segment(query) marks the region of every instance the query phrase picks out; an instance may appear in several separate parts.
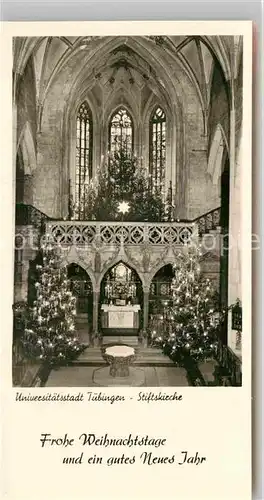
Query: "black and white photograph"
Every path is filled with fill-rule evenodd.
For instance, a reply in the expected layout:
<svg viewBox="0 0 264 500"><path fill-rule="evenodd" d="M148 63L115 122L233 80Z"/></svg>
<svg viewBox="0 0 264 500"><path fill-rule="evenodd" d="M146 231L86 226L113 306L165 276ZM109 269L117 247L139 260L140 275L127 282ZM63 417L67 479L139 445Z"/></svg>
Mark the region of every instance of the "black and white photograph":
<svg viewBox="0 0 264 500"><path fill-rule="evenodd" d="M241 188L243 92L243 35L176 35L44 36L13 37L13 146L14 266L12 362L13 387L87 387L98 393L106 387L206 387L242 385L242 305L241 264Z"/></svg>

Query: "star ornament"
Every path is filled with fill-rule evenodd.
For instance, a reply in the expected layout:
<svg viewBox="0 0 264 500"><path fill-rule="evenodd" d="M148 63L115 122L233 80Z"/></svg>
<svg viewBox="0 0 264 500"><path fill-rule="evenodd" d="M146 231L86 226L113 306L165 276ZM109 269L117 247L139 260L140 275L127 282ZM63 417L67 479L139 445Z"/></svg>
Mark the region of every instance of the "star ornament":
<svg viewBox="0 0 264 500"><path fill-rule="evenodd" d="M123 214L127 213L128 211L129 213L130 207L129 203L128 203L124 201L123 200L120 204L119 202L118 208L118 212L122 213Z"/></svg>

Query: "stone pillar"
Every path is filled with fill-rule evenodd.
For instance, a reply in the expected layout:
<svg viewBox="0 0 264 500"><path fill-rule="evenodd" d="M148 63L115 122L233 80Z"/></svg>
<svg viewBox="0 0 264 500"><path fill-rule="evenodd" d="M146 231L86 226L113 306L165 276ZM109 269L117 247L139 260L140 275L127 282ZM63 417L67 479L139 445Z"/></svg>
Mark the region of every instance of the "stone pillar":
<svg viewBox="0 0 264 500"><path fill-rule="evenodd" d="M28 298L28 279L29 265L29 261L25 260L24 261L18 262L15 266L15 273L18 272L18 276L15 276L14 291L14 301L16 302L20 301L24 301L27 302Z"/></svg>
<svg viewBox="0 0 264 500"><path fill-rule="evenodd" d="M236 300L241 298L241 267L240 256L241 234L241 184L240 180L241 166L241 144L239 144L236 151L236 113L234 103L233 101L230 116L230 187L229 210L229 238L228 261L228 306L235 304ZM232 319L231 309L228 315L228 345L237 355L241 354L239 346L237 343L237 332L232 329L231 319Z"/></svg>
<svg viewBox="0 0 264 500"><path fill-rule="evenodd" d="M13 173L17 172L16 171L16 167L17 147L17 115L16 94L16 89L14 85L13 105L12 116L12 137L13 141L12 146L12 155L13 169ZM13 210L13 205L12 200L16 200L16 184L14 181L12 184L12 197L10 197L10 205L11 213L13 213L13 227L15 227L15 210Z"/></svg>
<svg viewBox="0 0 264 500"><path fill-rule="evenodd" d="M236 163L237 171L232 183L231 189L230 218L230 227L229 231L230 235L229 262L228 291L228 306L232 305L236 303L237 299L241 299L241 247L241 204L240 200L241 196L240 167L241 155L241 151L239 151ZM228 346L239 355L241 350L237 341L237 335L236 331L232 330L231 325L232 314L230 309L228 317Z"/></svg>
<svg viewBox="0 0 264 500"><path fill-rule="evenodd" d="M21 295L21 299L27 301L28 295L28 279L29 265L29 261L24 261L22 265L22 278Z"/></svg>
<svg viewBox="0 0 264 500"><path fill-rule="evenodd" d="M32 205L33 201L33 196L32 179L32 175L26 174L24 176L24 203L27 204Z"/></svg>
<svg viewBox="0 0 264 500"><path fill-rule="evenodd" d="M143 328L146 332L148 326L148 322L149 304L149 290L145 291L144 289L144 303L143 320Z"/></svg>
<svg viewBox="0 0 264 500"><path fill-rule="evenodd" d="M99 303L100 291L97 290L93 292L93 335L96 336L98 335L98 307Z"/></svg>

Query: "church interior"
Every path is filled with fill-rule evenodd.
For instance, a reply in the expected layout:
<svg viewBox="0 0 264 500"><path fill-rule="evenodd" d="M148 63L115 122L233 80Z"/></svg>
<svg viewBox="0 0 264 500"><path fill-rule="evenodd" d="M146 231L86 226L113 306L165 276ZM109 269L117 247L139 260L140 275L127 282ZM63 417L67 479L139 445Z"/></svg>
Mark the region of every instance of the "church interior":
<svg viewBox="0 0 264 500"><path fill-rule="evenodd" d="M14 255L13 353L13 385L25 387L136 386L190 386L242 385L242 321L240 243L241 208L240 193L241 163L243 49L242 36L82 36L78 37L16 37L13 41L13 143L15 232ZM76 357L67 357L65 342L79 353ZM207 293L214 297L214 305L206 310ZM192 241L200 253L188 251ZM197 314L203 300L203 317ZM210 332L214 332L214 340L206 341Z"/></svg>

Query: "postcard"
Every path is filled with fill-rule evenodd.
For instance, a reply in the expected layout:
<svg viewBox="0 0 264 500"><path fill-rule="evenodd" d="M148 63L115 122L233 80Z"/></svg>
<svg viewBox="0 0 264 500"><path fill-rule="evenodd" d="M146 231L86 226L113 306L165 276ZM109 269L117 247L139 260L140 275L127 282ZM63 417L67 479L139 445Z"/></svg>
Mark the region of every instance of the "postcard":
<svg viewBox="0 0 264 500"><path fill-rule="evenodd" d="M4 327L2 331L3 401L2 424L3 438L2 497L10 500L131 499L249 500L251 496L251 168L252 22L156 22L33 22L3 23L1 36L2 58L2 184L4 247L4 288L3 293Z"/></svg>

